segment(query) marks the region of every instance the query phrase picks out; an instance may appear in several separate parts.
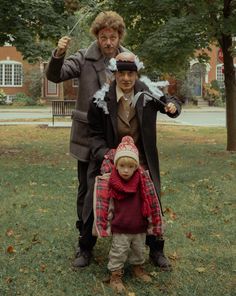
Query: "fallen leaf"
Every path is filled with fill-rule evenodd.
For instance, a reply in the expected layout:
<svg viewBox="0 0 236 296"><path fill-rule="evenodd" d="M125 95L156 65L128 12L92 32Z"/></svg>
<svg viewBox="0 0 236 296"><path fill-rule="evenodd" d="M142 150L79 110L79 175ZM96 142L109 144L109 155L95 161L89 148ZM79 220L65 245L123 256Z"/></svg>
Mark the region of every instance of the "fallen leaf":
<svg viewBox="0 0 236 296"><path fill-rule="evenodd" d="M203 267L199 267L194 270L199 271L197 272L202 273L206 271L207 270Z"/></svg>
<svg viewBox="0 0 236 296"><path fill-rule="evenodd" d="M173 220L169 219L171 220L167 219L165 221L166 224L173 224L174 223Z"/></svg>
<svg viewBox="0 0 236 296"><path fill-rule="evenodd" d="M14 231L11 229L7 229L6 234L9 238L10 237L14 235Z"/></svg>
<svg viewBox="0 0 236 296"><path fill-rule="evenodd" d="M166 175L170 173L167 171L166 172L162 171L160 173L161 176L165 176Z"/></svg>
<svg viewBox="0 0 236 296"><path fill-rule="evenodd" d="M212 233L211 236L219 238L223 237L222 236L222 235L218 233Z"/></svg>
<svg viewBox="0 0 236 296"><path fill-rule="evenodd" d="M189 233L186 233L186 236L187 238L193 240L191 241L195 241L195 238L191 232L187 232Z"/></svg>
<svg viewBox="0 0 236 296"><path fill-rule="evenodd" d="M9 254L14 253L16 252L13 247L13 245L12 247L11 245L7 247L7 253L11 253Z"/></svg>
<svg viewBox="0 0 236 296"><path fill-rule="evenodd" d="M110 283L110 275L106 275L102 280L103 283Z"/></svg>
<svg viewBox="0 0 236 296"><path fill-rule="evenodd" d="M96 262L99 264L103 264L104 262L104 257L102 256L97 256L96 258Z"/></svg>
<svg viewBox="0 0 236 296"><path fill-rule="evenodd" d="M167 213L172 220L176 220L176 213L170 208L166 208L164 211L164 213Z"/></svg>
<svg viewBox="0 0 236 296"><path fill-rule="evenodd" d="M42 213L45 213L49 211L47 209L39 208L38 211Z"/></svg>
<svg viewBox="0 0 236 296"><path fill-rule="evenodd" d="M151 271L153 272L150 272L150 275L153 277L159 277L159 273L155 271Z"/></svg>
<svg viewBox="0 0 236 296"><path fill-rule="evenodd" d="M46 266L45 264L41 264L40 269L41 272L45 272Z"/></svg>
<svg viewBox="0 0 236 296"><path fill-rule="evenodd" d="M218 214L220 210L220 207L216 206L212 209L210 209L210 212L214 214Z"/></svg>
<svg viewBox="0 0 236 296"><path fill-rule="evenodd" d="M13 278L11 277L7 277L6 279L5 277L5 281L8 285L9 284L13 281Z"/></svg>
<svg viewBox="0 0 236 296"><path fill-rule="evenodd" d="M41 242L38 237L39 235L40 234L36 233L33 235L32 242L31 240L32 244L42 243Z"/></svg>
<svg viewBox="0 0 236 296"><path fill-rule="evenodd" d="M134 296L137 295L133 292L130 292L129 291L128 296Z"/></svg>
<svg viewBox="0 0 236 296"><path fill-rule="evenodd" d="M180 191L176 188L169 188L168 191L168 193L176 193Z"/></svg>
<svg viewBox="0 0 236 296"><path fill-rule="evenodd" d="M179 257L175 251L174 253L173 253L169 255L168 254L168 258L170 258L170 259L175 261L179 259Z"/></svg>
<svg viewBox="0 0 236 296"><path fill-rule="evenodd" d="M25 274L29 273L29 270L25 267L19 269L20 272Z"/></svg>

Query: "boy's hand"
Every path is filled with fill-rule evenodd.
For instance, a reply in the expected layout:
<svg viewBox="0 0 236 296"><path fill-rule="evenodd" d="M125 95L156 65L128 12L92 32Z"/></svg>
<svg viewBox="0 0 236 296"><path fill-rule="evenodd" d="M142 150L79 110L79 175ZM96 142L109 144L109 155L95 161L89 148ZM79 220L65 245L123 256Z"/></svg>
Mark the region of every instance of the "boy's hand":
<svg viewBox="0 0 236 296"><path fill-rule="evenodd" d="M71 38L67 36L65 36L61 38L58 42L58 43L55 55L57 56L55 57L59 57L63 55L64 55L68 48Z"/></svg>
<svg viewBox="0 0 236 296"><path fill-rule="evenodd" d="M165 108L165 111L168 113L174 114L176 111L177 110L175 105L174 104L170 102L170 103L167 104Z"/></svg>

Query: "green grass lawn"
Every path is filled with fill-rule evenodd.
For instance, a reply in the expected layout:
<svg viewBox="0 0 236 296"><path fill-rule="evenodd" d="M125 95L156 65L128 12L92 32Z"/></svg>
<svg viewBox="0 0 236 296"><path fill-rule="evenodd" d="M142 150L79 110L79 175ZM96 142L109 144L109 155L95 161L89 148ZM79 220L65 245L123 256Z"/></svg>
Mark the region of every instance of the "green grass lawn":
<svg viewBox="0 0 236 296"><path fill-rule="evenodd" d="M76 218L76 198L77 180L76 161L69 155L68 146L70 129L58 129L27 126L0 126L0 133L0 243L0 295L45 296L53 295L58 296L65 295L70 296L114 295L113 291L104 282L107 272L106 266L110 239L99 239L94 252L94 259L90 266L75 272L71 267L78 234L74 226ZM159 129L158 142L161 166L162 186L162 203L165 211L166 231L166 242L165 251L173 266L173 273L162 272L148 262L148 249L145 267L152 274L152 284L143 284L133 279L128 265L124 277L128 296L181 295L185 296L200 295L235 295L235 248L235 210L236 184L235 180L236 164L236 154L226 152L226 131L222 128L205 128L170 126L160 125Z"/></svg>

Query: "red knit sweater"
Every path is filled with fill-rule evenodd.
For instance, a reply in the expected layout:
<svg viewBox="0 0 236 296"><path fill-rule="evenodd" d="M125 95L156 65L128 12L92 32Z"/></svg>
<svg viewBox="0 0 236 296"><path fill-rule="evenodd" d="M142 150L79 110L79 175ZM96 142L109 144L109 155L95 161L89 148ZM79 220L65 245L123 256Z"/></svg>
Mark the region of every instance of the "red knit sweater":
<svg viewBox="0 0 236 296"><path fill-rule="evenodd" d="M123 233L130 234L145 233L147 229L148 223L147 218L143 214L143 204L144 200L141 194L141 183L140 176L138 171L136 171L131 179L127 181L123 180L118 174L116 169L113 169L111 175L109 184L111 189L110 192L112 198L113 196L114 204L114 215L113 219L111 223L111 229L112 233Z"/></svg>

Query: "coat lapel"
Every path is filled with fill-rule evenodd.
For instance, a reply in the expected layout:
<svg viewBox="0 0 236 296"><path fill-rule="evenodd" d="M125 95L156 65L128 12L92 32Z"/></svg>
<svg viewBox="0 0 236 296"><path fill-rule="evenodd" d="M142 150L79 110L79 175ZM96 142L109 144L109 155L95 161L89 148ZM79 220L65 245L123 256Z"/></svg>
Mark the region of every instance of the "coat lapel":
<svg viewBox="0 0 236 296"><path fill-rule="evenodd" d="M138 120L140 124L140 127L142 127L143 111L143 96L141 96L138 100L135 107L136 108L136 112L138 117ZM140 91L140 89L137 85L136 83L134 89L134 94L135 94Z"/></svg>
<svg viewBox="0 0 236 296"><path fill-rule="evenodd" d="M99 83L101 88L106 81L106 73L104 63L102 60L99 60L93 63L93 68L94 66L96 73L97 71L98 81L99 79Z"/></svg>
<svg viewBox="0 0 236 296"><path fill-rule="evenodd" d="M117 117L119 117L123 123L129 126L129 118L127 117L125 109L123 104L121 103L123 102L119 102L118 104L117 102L117 111L118 109Z"/></svg>
<svg viewBox="0 0 236 296"><path fill-rule="evenodd" d="M128 121L130 122L136 114L135 108L130 108L130 111Z"/></svg>
<svg viewBox="0 0 236 296"><path fill-rule="evenodd" d="M118 106L116 98L115 85L115 83L112 83L112 84L106 98L107 101L107 105L109 114L111 120L112 126L114 133L115 137L115 141L117 144L118 140L117 122L117 120Z"/></svg>
<svg viewBox="0 0 236 296"><path fill-rule="evenodd" d="M104 60L102 57L101 51L100 50L97 44L97 41L94 41L88 48L85 53L85 58L88 60L92 60L93 62L92 64L97 74L98 79L99 83L99 86L102 87L102 86L106 81L106 74Z"/></svg>

